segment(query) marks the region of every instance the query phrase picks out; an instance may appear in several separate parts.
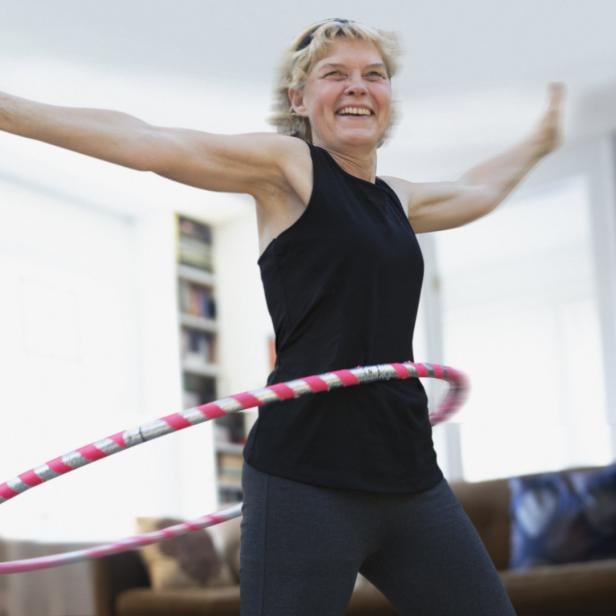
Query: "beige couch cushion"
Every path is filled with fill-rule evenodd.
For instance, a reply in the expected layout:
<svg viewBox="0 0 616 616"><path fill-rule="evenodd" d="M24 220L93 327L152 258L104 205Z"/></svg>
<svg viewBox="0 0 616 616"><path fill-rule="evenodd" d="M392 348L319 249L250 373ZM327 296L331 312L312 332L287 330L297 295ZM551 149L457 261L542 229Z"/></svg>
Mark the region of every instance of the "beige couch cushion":
<svg viewBox="0 0 616 616"><path fill-rule="evenodd" d="M239 585L215 588L198 588L176 589L153 592L151 589L135 588L127 590L120 595L116 604L117 616L203 616L209 614L220 616L235 616L239 615L240 590Z"/></svg>

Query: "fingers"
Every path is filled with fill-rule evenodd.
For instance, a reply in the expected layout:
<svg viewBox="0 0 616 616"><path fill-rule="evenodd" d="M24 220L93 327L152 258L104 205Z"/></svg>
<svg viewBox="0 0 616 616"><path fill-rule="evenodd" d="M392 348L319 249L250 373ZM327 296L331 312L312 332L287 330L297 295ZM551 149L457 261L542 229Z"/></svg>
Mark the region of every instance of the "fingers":
<svg viewBox="0 0 616 616"><path fill-rule="evenodd" d="M559 106L565 96L566 88L564 82L550 82L549 87L550 107Z"/></svg>

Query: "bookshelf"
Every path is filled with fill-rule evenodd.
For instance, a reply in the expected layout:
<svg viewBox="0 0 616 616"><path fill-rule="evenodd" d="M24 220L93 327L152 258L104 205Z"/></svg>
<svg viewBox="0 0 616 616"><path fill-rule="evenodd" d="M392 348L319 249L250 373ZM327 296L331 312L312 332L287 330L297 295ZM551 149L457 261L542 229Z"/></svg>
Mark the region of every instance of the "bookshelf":
<svg viewBox="0 0 616 616"><path fill-rule="evenodd" d="M218 385L220 374L218 347L219 333L217 316L216 285L213 256L212 228L205 223L177 214L177 246L178 326L180 330L183 408L190 408L219 398ZM227 416L214 420L213 434L216 465L217 493L219 505L242 501L241 485L242 453L246 437L243 413L233 413Z"/></svg>

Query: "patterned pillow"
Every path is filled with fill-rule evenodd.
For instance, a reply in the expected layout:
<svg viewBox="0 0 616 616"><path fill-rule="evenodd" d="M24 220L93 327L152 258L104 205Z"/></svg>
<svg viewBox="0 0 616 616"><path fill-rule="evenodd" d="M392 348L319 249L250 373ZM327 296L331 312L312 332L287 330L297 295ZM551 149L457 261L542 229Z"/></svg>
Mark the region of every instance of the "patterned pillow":
<svg viewBox="0 0 616 616"><path fill-rule="evenodd" d="M521 569L538 565L576 562L616 557L616 463L598 470L552 472L523 477L514 477L509 480L511 492L511 550L510 569Z"/></svg>
<svg viewBox="0 0 616 616"><path fill-rule="evenodd" d="M230 586L236 584L235 578L229 566L217 551L211 536L206 528L171 539L143 547L140 551L147 568L153 589L162 589L198 587ZM183 520L167 518L156 518L138 517L137 522L138 533L149 532L182 522Z"/></svg>

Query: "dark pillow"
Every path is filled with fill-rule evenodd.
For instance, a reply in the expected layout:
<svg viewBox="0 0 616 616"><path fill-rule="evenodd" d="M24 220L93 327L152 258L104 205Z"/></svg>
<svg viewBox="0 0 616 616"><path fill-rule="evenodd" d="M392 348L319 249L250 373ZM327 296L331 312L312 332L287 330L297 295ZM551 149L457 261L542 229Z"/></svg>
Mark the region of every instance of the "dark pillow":
<svg viewBox="0 0 616 616"><path fill-rule="evenodd" d="M195 587L214 587L234 585L235 581L231 569L218 552L210 534L207 529L202 529L171 539L145 546L140 550L147 568L153 588L160 589ZM149 532L182 522L182 520L169 518L158 518L138 517L137 522L138 533Z"/></svg>
<svg viewBox="0 0 616 616"><path fill-rule="evenodd" d="M604 468L590 471L568 471L552 472L523 477L514 477L509 480L511 492L511 550L510 569L521 569L538 565L578 562L616 557L616 463Z"/></svg>

